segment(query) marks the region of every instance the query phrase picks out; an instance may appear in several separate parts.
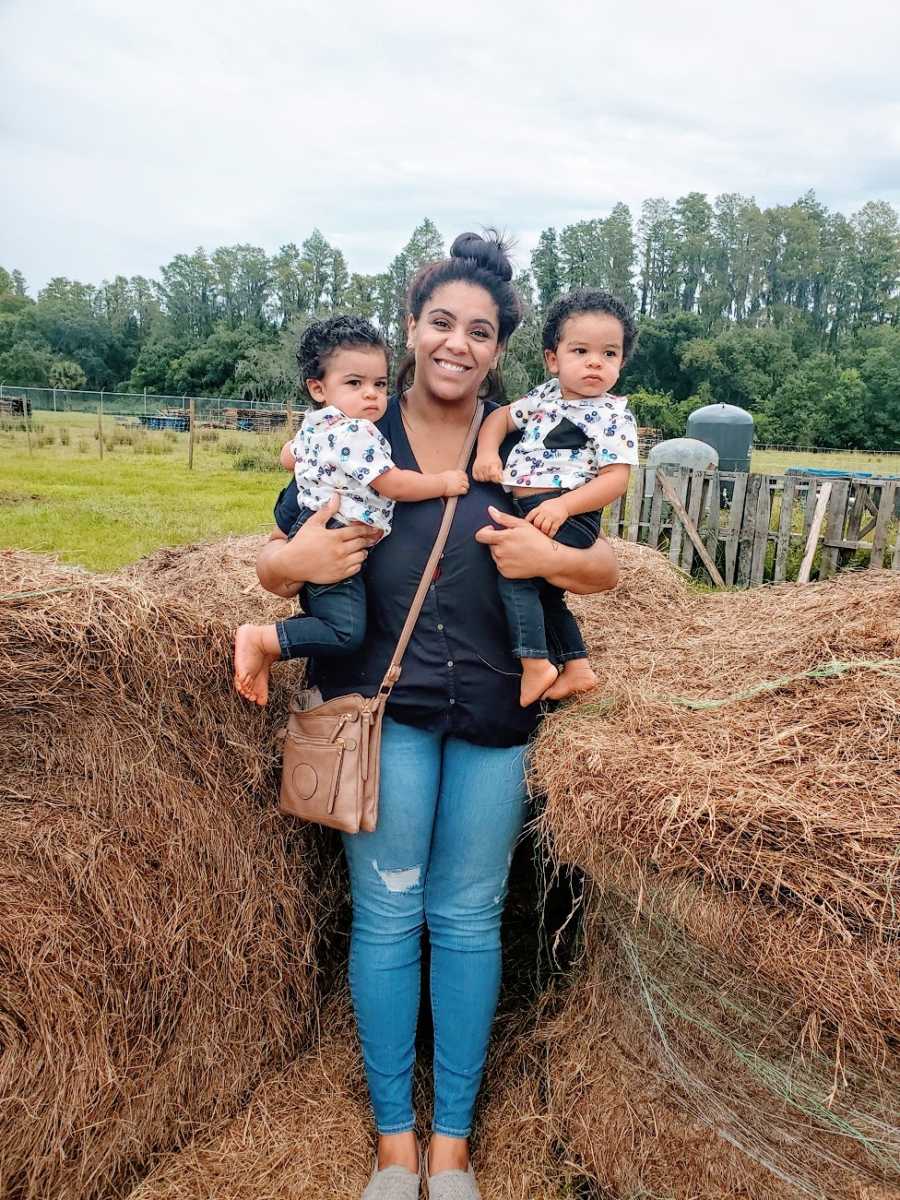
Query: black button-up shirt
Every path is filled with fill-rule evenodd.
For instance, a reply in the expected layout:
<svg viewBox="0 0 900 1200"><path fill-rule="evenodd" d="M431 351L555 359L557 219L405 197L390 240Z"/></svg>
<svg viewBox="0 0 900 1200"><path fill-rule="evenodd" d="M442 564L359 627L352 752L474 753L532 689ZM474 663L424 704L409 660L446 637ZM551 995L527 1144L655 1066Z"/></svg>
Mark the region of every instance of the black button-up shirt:
<svg viewBox="0 0 900 1200"><path fill-rule="evenodd" d="M538 703L524 709L519 706L520 664L512 654L509 633L497 586L497 571L488 547L473 540L476 531L490 522L488 504L511 513L510 497L497 485L474 482L470 477L470 491L459 499L446 546L403 660L401 674L385 711L399 722L446 733L480 745L503 747L525 743L540 717ZM383 678L438 531L443 511L443 500L395 503L392 532L370 551L365 567L368 619L364 648L352 657L322 656L311 663L311 677L326 699L352 692L373 696ZM397 468L418 470L401 417L396 396L377 425L390 444ZM299 511L294 481L281 492L274 509L277 526L287 534Z"/></svg>

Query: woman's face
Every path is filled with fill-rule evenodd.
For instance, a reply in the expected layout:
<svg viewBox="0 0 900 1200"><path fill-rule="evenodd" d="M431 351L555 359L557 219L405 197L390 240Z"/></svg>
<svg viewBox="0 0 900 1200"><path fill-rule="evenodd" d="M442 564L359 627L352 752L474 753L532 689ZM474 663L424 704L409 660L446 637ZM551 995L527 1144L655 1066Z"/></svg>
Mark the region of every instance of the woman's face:
<svg viewBox="0 0 900 1200"><path fill-rule="evenodd" d="M418 318L408 317L409 346L415 352L415 387L447 402L461 401L476 395L489 370L497 365L500 351L498 340L499 317L497 307L489 292L477 284L455 281L439 286L426 301Z"/></svg>

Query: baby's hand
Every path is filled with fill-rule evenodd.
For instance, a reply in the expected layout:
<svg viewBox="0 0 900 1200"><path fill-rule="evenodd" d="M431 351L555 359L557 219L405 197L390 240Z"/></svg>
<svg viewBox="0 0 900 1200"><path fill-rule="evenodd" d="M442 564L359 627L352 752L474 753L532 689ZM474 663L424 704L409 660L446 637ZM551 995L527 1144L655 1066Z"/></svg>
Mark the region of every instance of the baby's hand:
<svg viewBox="0 0 900 1200"><path fill-rule="evenodd" d="M499 455L495 454L484 454L478 453L473 466L473 476L476 481L485 482L502 483L503 468Z"/></svg>
<svg viewBox="0 0 900 1200"><path fill-rule="evenodd" d="M549 537L553 537L563 523L567 520L569 515L563 497L556 497L543 502L528 513L526 520Z"/></svg>
<svg viewBox="0 0 900 1200"><path fill-rule="evenodd" d="M458 470L447 471L439 473L444 483L444 488L443 495L447 497L463 495L467 493L469 489L469 482L467 474L463 471Z"/></svg>

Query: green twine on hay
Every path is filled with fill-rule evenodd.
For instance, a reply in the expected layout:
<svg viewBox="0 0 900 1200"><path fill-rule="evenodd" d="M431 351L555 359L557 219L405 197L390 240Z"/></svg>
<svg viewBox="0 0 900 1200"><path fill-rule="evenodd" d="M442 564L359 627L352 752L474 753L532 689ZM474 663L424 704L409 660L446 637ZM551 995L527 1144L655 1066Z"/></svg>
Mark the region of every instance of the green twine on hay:
<svg viewBox="0 0 900 1200"><path fill-rule="evenodd" d="M81 580L76 580L64 585L34 590L0 594L0 602L4 602L32 598L39 598L49 594L65 592L97 582L92 578Z"/></svg>
<svg viewBox="0 0 900 1200"><path fill-rule="evenodd" d="M867 670L890 673L900 668L900 657L880 660L852 660L847 662L833 661L796 674L785 675L772 680L762 682L740 692L723 697L707 699L668 695L649 695L648 700L701 711L713 710L754 698L759 695L773 692L805 679L824 679L837 677L855 670ZM617 701L609 696L600 700L579 705L568 710L564 714L580 717L597 715L611 711L616 705Z"/></svg>
<svg viewBox="0 0 900 1200"><path fill-rule="evenodd" d="M882 671L900 667L900 657L880 660L852 660L848 662L833 661L797 674L782 676L776 679L759 683L743 691L724 697L712 699L695 699L687 697L669 696L653 697L660 701L697 710L715 709L754 698L759 695L778 690L805 679L822 679L836 677L855 670L865 670Z"/></svg>

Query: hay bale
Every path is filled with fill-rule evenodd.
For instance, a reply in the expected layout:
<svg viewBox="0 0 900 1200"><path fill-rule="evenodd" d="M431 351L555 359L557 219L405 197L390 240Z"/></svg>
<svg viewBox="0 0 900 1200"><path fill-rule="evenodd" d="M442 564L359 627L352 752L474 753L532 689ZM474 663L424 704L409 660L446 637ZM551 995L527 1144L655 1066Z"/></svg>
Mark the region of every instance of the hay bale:
<svg viewBox="0 0 900 1200"><path fill-rule="evenodd" d="M259 1087L242 1113L218 1131L161 1160L147 1178L130 1194L127 1200L230 1200L318 1200L358 1200L371 1172L374 1143L362 1067L348 999L342 994L322 1012L322 1040L295 1064Z"/></svg>
<svg viewBox="0 0 900 1200"><path fill-rule="evenodd" d="M873 570L808 587L762 588L739 594L686 594L668 584L663 604L652 604L656 577L637 563L627 579L623 605L616 595L578 601L601 688L545 721L533 757L534 785L548 796L542 823L551 854L586 871L594 882L587 908L618 946L621 997L613 1010L602 965L588 966L594 981L573 994L565 1019L538 1032L552 1046L548 1103L561 1139L613 1195L639 1186L677 1196L741 1195L741 1171L747 1172L749 1195L887 1195L900 1181L900 1062L900 938L896 851L900 831L900 578ZM652 1058L668 1115L653 1116L652 1129L667 1129L663 1145L641 1150L647 1131L628 1114L657 1111L642 1081ZM609 1088L625 1097L621 1126L603 1127L589 1114L610 1105ZM718 1142L707 1145L712 1127L744 1153L730 1166ZM637 622L633 593L643 586L648 594ZM609 1145L620 1147L615 1163L604 1156ZM665 1165L672 1146L682 1166Z"/></svg>
<svg viewBox="0 0 900 1200"><path fill-rule="evenodd" d="M259 585L255 569L256 556L266 540L264 536L248 535L157 550L120 573L123 578L134 580L155 594L198 604L206 612L213 608L217 619L233 627L243 622L270 623L291 615L296 610L296 603L270 594Z"/></svg>
<svg viewBox="0 0 900 1200"><path fill-rule="evenodd" d="M779 910L794 920L796 953L817 954L820 946L855 948L882 984L894 985L900 965L900 910L895 851L900 829L900 581L893 573L871 571L803 589L763 588L738 596L696 597L688 607L686 624L672 635L663 612L654 633L644 626L632 656L620 626L612 637L608 612L594 642L603 692L562 709L543 725L534 756L535 785L548 795L544 823L556 855L587 870L597 882L637 895L656 878L705 880L726 895L739 893L760 912ZM830 1013L871 1010L862 993L869 985L863 973L847 974ZM900 1035L897 1004L880 1009L879 1027L886 1040Z"/></svg>
<svg viewBox="0 0 900 1200"><path fill-rule="evenodd" d="M116 577L97 577L25 554L0 555L0 777L0 951L5 983L0 1000L2 1193L89 1200L115 1195L141 1177L153 1155L186 1142L201 1128L234 1112L262 1078L290 1061L311 1037L316 1000L316 936L334 898L317 838L309 830L288 827L274 812L272 731L291 679L285 670L273 705L263 713L243 703L231 689L230 626L217 619L213 589L187 605Z"/></svg>
<svg viewBox="0 0 900 1200"><path fill-rule="evenodd" d="M874 1173L846 1153L845 1139L834 1129L826 1131L794 1109L778 1109L759 1082L743 1091L740 1060L731 1050L752 1054L756 1047L737 1040L730 1048L669 1012L662 1028L654 1024L611 928L594 917L587 966L565 997L561 1011L537 1024L531 1058L542 1059L545 1113L540 1118L541 1133L563 1147L565 1156L604 1194L622 1200L645 1194L679 1200L795 1200L803 1195L847 1200L890 1195ZM678 1058L673 1042L679 1022L685 1025L690 1058Z"/></svg>

